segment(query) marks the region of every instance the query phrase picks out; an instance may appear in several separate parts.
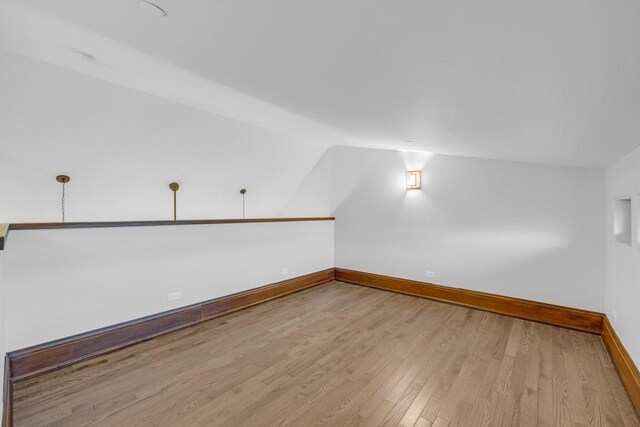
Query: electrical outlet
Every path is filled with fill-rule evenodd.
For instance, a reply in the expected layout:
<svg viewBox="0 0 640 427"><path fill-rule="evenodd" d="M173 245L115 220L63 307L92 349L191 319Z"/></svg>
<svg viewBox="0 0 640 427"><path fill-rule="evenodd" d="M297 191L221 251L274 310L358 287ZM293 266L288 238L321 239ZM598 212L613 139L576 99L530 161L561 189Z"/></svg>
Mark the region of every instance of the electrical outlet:
<svg viewBox="0 0 640 427"><path fill-rule="evenodd" d="M289 273L289 269L287 268L283 268L281 271L281 275L287 275Z"/></svg>
<svg viewBox="0 0 640 427"><path fill-rule="evenodd" d="M180 299L181 297L181 292L173 292L168 294L168 301L175 301Z"/></svg>
<svg viewBox="0 0 640 427"><path fill-rule="evenodd" d="M614 323L617 323L617 311L616 309L612 309L612 314Z"/></svg>
<svg viewBox="0 0 640 427"><path fill-rule="evenodd" d="M435 272L431 271L426 271L426 278L434 278L436 277Z"/></svg>

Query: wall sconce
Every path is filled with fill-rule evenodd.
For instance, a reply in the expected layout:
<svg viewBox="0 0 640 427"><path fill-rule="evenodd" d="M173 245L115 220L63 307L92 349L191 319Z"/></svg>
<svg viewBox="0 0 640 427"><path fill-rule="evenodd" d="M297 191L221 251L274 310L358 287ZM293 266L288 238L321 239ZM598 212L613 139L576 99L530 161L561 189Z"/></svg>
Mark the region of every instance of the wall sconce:
<svg viewBox="0 0 640 427"><path fill-rule="evenodd" d="M406 189L409 190L414 190L421 189L421 171L407 171L406 180Z"/></svg>

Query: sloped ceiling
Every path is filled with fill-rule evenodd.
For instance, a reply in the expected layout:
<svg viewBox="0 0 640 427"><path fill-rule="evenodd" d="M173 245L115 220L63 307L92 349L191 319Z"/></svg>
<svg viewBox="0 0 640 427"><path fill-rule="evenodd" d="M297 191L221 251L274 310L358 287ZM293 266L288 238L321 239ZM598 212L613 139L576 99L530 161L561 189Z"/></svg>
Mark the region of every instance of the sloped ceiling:
<svg viewBox="0 0 640 427"><path fill-rule="evenodd" d="M434 0L269 1L257 0L156 0L168 13L168 18L157 17L134 0L5 0L3 47L237 119L258 122L260 126L289 132L289 128L337 144L384 148L411 148L441 153L541 163L603 167L635 148L640 140L640 60L640 4L635 0L604 2L600 0L541 1L473 0L438 1ZM92 66L77 63L72 50L88 51L99 60Z"/></svg>
<svg viewBox="0 0 640 427"><path fill-rule="evenodd" d="M367 0L307 2L247 0L157 0L170 14L165 18L155 16L132 0L1 0L0 11L0 178L5 184L0 212L1 221L59 220L59 186L53 179L58 172L72 175L67 202L68 220L162 219L171 216L169 181L180 180L180 218L240 216L239 188L248 187L248 216L272 216L291 206L292 194L301 194L306 177L329 147L341 145L375 148L421 150L449 154L551 164L603 167L636 147L640 141L640 4L636 1L604 2L597 0L550 1L398 1ZM76 52L90 53L96 61L83 61Z"/></svg>
<svg viewBox="0 0 640 427"><path fill-rule="evenodd" d="M172 219L172 194L167 185L174 180L182 184L178 194L178 214L180 219L241 217L242 213L240 189L247 188L247 217L276 216L328 146L313 139L278 132L217 115L22 56L0 51L0 182L4 182L0 204L0 222L60 221L61 187L53 178L63 172L72 178L66 189L66 221Z"/></svg>

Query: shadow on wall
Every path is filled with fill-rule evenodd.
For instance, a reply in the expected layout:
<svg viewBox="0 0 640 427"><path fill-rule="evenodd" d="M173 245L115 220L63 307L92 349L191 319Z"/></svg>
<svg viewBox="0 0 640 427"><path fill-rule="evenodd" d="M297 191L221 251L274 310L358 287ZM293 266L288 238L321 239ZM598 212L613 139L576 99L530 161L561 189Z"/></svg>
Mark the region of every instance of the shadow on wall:
<svg viewBox="0 0 640 427"><path fill-rule="evenodd" d="M336 266L465 288L593 309L601 309L600 296L604 279L601 194L603 190L602 173L596 170L548 166L420 153L336 147L328 151L307 178L289 204L294 207L302 195L322 206L320 211L336 216ZM406 170L422 170L422 190L406 190ZM425 270L436 272L436 279L426 279ZM581 289L579 298L574 297L577 286ZM314 198L321 187L322 198Z"/></svg>
<svg viewBox="0 0 640 427"><path fill-rule="evenodd" d="M386 152L382 150L367 150L370 155L363 157L356 162L351 162L351 158L341 157L340 147L335 147L327 150L310 171L286 204L284 209L280 212L280 216L312 216L333 215L342 203L353 194L367 177L376 171Z"/></svg>
<svg viewBox="0 0 640 427"><path fill-rule="evenodd" d="M355 193L365 188L365 183L379 173L380 165L390 153L398 156L399 162L393 172L397 179L383 182L383 190L389 190L387 196L408 199L418 199L424 195L420 192L406 191L406 170L423 170L428 161L433 156L432 152L406 151L400 152L388 150L360 149L367 153L355 161L349 156L344 156L342 150L347 147L334 147L327 150L310 171L287 203L280 215L285 216L324 215L332 215Z"/></svg>

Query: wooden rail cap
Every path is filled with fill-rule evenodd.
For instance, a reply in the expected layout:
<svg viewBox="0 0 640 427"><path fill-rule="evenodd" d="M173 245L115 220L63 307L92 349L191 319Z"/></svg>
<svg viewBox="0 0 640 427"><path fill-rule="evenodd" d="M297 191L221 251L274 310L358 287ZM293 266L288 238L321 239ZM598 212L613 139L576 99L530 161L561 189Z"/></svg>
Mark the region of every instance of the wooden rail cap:
<svg viewBox="0 0 640 427"><path fill-rule="evenodd" d="M149 221L125 221L103 222L74 222L62 223L58 222L52 223L24 223L0 224L0 250L4 249L5 244L9 231L16 230L67 229L98 228L123 227L165 226L188 225L204 225L227 224L262 223L287 222L322 221L333 221L336 217L294 217L290 218L263 218L241 219L213 219L191 220L171 220Z"/></svg>

